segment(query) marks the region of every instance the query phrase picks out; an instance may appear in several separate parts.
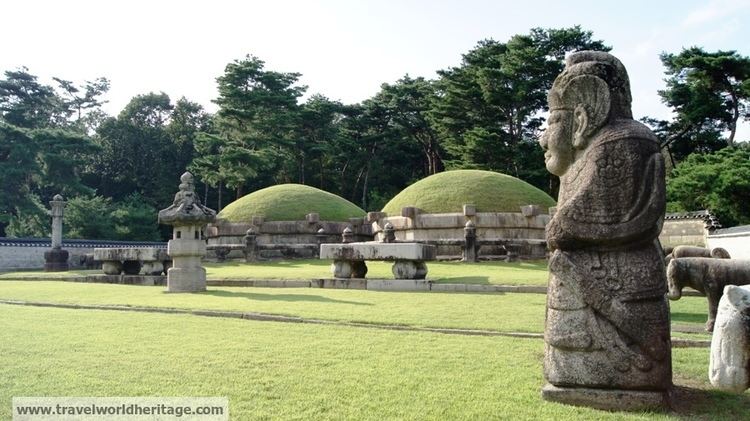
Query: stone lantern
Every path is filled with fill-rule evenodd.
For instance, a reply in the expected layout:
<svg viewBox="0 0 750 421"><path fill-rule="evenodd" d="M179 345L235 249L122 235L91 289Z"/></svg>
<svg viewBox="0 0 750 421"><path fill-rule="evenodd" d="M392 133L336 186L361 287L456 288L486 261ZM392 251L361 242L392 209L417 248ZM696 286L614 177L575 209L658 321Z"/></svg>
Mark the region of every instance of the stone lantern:
<svg viewBox="0 0 750 421"><path fill-rule="evenodd" d="M206 271L201 265L201 259L206 253L206 243L203 233L203 229L205 225L214 221L217 213L213 210L201 205L199 197L195 192L193 177L190 172L186 172L180 177L181 183L173 203L170 207L159 211L158 218L159 224L173 225L173 237L168 243L168 253L172 260L172 267L168 270L167 279L168 292L187 292L206 291Z"/></svg>
<svg viewBox="0 0 750 421"><path fill-rule="evenodd" d="M52 217L51 250L44 252L45 262L45 271L66 271L69 269L68 262L69 252L62 249L62 237L64 209L67 204L61 195L57 193L50 202L51 208L50 216Z"/></svg>

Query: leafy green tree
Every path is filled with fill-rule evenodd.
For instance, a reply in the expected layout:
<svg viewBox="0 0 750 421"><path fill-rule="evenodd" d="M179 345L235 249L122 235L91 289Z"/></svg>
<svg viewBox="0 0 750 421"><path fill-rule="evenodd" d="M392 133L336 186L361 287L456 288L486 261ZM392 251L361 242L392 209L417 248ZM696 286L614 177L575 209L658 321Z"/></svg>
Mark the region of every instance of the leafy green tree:
<svg viewBox="0 0 750 421"><path fill-rule="evenodd" d="M114 235L114 222L112 218L112 201L108 198L100 196L77 196L69 199L65 211L65 220L63 225L65 238L84 239L113 239Z"/></svg>
<svg viewBox="0 0 750 421"><path fill-rule="evenodd" d="M41 169L37 160L38 146L24 131L13 126L0 122L0 177L4 180L0 184L0 227L4 227L11 222L11 218L21 213L40 213L39 202L32 193L32 188L36 180L38 180Z"/></svg>
<svg viewBox="0 0 750 421"><path fill-rule="evenodd" d="M108 118L98 127L95 139L102 151L92 158L91 169L84 180L101 195L112 198L117 201L137 192L151 205L156 207L171 202L179 178L191 160L192 144L181 148L179 144L182 140L172 138L168 129L174 108L168 96L164 93L150 93L134 97L116 118ZM180 129L171 133L182 133Z"/></svg>
<svg viewBox="0 0 750 421"><path fill-rule="evenodd" d="M322 95L314 94L300 108L300 123L298 135L294 139L293 154L295 158L294 162L296 166L297 182L301 184L310 184L322 189L336 189L334 172L332 171L335 166L334 158L342 152L337 149L340 145L339 138L341 131L341 122L345 117L346 107L338 101L333 101Z"/></svg>
<svg viewBox="0 0 750 421"><path fill-rule="evenodd" d="M410 183L425 176L426 168L422 165L414 165L422 161L422 150L418 144L405 136L393 122L391 111L382 101L372 98L359 105L347 107L345 111L346 118L341 122L341 131L336 144L337 156L334 160L340 179L340 194L365 209L379 210L389 198L397 193Z"/></svg>
<svg viewBox="0 0 750 421"><path fill-rule="evenodd" d="M119 240L142 241L158 241L161 237L157 221L157 216L158 210L152 206L148 205L137 192L125 198L123 201L112 204L111 218L115 229L109 238Z"/></svg>
<svg viewBox="0 0 750 421"><path fill-rule="evenodd" d="M665 68L667 88L659 93L664 103L674 109L675 115L674 121L650 121L662 141L663 147L668 148L669 154L679 161L693 152L712 152L735 144L737 125L740 118L748 118L748 106L750 99L750 58L740 55L734 51L707 52L698 47L693 47L676 54L661 53L660 57ZM723 132L729 132L729 137L724 137Z"/></svg>
<svg viewBox="0 0 750 421"><path fill-rule="evenodd" d="M750 148L746 143L739 147L730 147L711 153L695 153L690 155L673 169L667 184L668 210L673 211L691 211L701 209L708 209L715 213L724 227L750 223Z"/></svg>
<svg viewBox="0 0 750 421"><path fill-rule="evenodd" d="M447 168L475 168L499 171L517 176L542 188L549 188L549 177L543 170L544 166L536 142L543 119L542 112L546 111L546 96L555 78L563 68L565 53L580 50L610 50L602 41L592 39L592 33L576 27L559 29L534 29L527 35L515 35L506 43L490 40L481 41L474 49L465 54L461 66L439 71L437 99L429 113L447 154L445 161ZM526 155L530 152L534 159Z"/></svg>
<svg viewBox="0 0 750 421"><path fill-rule="evenodd" d="M62 93L61 98L62 104L68 117L71 121L72 126L80 133L92 133L96 128L102 119L102 113L100 107L107 102L100 97L109 91L110 85L109 80L103 77L98 78L92 81L86 81L83 85L78 86L73 82L55 77L54 79Z"/></svg>
<svg viewBox="0 0 750 421"><path fill-rule="evenodd" d="M23 67L17 70L5 72L5 79L0 81L0 117L8 124L27 129L62 127L65 123L66 109L62 100L57 95L52 87L39 83L38 78L28 72L28 68Z"/></svg>
<svg viewBox="0 0 750 421"><path fill-rule="evenodd" d="M221 177L228 186L235 189L237 198L241 196L244 188L248 181L263 172L277 173L279 163L287 158L299 126L299 106L297 101L307 87L296 85L300 75L296 73L287 73L265 70L263 61L253 56L247 56L242 60L236 60L226 66L224 74L217 78L219 97L214 101L219 107L216 122L216 130L223 140L220 168Z"/></svg>
<svg viewBox="0 0 750 421"><path fill-rule="evenodd" d="M217 189L217 210L221 210L222 206L222 193L224 181L221 171L221 154L224 140L220 135L207 132L198 132L193 143L194 147L194 156L188 168L205 186L204 194L202 200L207 204L209 203L208 192L208 186Z"/></svg>
<svg viewBox="0 0 750 421"><path fill-rule="evenodd" d="M435 84L421 77L415 79L406 75L394 84L383 84L380 91L372 100L380 103L383 108L387 110L390 120L390 124L406 139L416 142L422 150L424 158L424 169L426 175L431 175L443 170L442 153L437 130L429 119L428 114L437 98Z"/></svg>

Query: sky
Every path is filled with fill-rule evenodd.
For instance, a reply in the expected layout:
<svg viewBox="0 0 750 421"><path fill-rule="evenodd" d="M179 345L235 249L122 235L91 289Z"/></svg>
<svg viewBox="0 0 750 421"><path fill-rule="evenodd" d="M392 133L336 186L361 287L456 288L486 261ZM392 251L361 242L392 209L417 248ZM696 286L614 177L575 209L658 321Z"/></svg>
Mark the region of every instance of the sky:
<svg viewBox="0 0 750 421"><path fill-rule="evenodd" d="M750 0L551 1L427 0L298 0L124 1L28 0L5 2L2 6L4 18L0 28L0 72L25 66L43 82L52 84L52 76L79 82L105 76L112 82L104 110L115 116L134 95L164 91L174 101L183 96L215 112L216 82L227 64L251 54L265 61L267 70L301 73L300 83L308 86L307 96L318 93L347 104L359 102L376 94L383 83L391 83L406 75L436 79L436 71L460 65L462 55L472 49L482 39L508 40L514 34L528 33L533 27L558 28L580 25L613 48L611 52L623 62L630 74L634 117L670 118L670 110L661 103L657 91L664 88L664 70L658 56L662 52L679 53L683 47L700 46L708 51L734 50L747 57L750 53ZM739 140L750 139L750 124L743 123L738 134Z"/></svg>

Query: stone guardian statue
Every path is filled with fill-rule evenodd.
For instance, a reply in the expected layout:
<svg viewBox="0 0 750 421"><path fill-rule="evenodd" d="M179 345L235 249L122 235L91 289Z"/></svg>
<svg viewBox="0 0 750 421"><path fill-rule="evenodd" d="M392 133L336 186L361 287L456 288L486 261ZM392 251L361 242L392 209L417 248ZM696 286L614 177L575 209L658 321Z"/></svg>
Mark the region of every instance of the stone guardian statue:
<svg viewBox="0 0 750 421"><path fill-rule="evenodd" d="M540 140L548 171L560 177L560 188L556 212L547 226L546 238L550 252L545 337L544 376L548 383L541 392L544 399L563 403L619 410L639 410L665 407L672 382L669 306L665 296L667 288L662 250L657 237L661 230L665 209L664 165L657 139L647 127L633 120L628 75L621 61L606 52L581 51L568 56L564 70L555 80L548 96L550 112L546 130Z"/></svg>

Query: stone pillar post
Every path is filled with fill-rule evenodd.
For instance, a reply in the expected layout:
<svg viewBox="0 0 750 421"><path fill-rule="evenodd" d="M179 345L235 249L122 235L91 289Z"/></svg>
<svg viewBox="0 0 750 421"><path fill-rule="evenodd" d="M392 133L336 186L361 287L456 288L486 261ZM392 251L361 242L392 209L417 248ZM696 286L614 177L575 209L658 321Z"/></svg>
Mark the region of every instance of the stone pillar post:
<svg viewBox="0 0 750 421"><path fill-rule="evenodd" d="M327 237L327 235L325 232L324 228L319 228L316 233L316 240L318 248L317 247L318 256L316 257L320 258L320 245L324 243Z"/></svg>
<svg viewBox="0 0 750 421"><path fill-rule="evenodd" d="M464 228L464 236L465 240L464 244L463 251L462 261L467 262L478 262L478 245L476 237L476 229L475 224L471 221L467 221Z"/></svg>
<svg viewBox="0 0 750 421"><path fill-rule="evenodd" d="M52 218L51 249L44 254L45 258L45 271L68 271L68 259L69 253L62 249L62 234L64 210L66 203L61 195L58 194L54 196L53 200L49 202L51 206L51 210L50 214Z"/></svg>
<svg viewBox="0 0 750 421"><path fill-rule="evenodd" d="M353 230L349 227L347 227L343 230L342 235L342 243L349 243L353 242Z"/></svg>
<svg viewBox="0 0 750 421"><path fill-rule="evenodd" d="M395 230L393 225L389 222L387 222L384 227L383 230L383 238L382 242L388 243L392 243L396 242L395 235Z"/></svg>
<svg viewBox="0 0 750 421"><path fill-rule="evenodd" d="M243 252L244 252L246 262L252 262L257 260L257 236L253 228L249 228L246 232L246 234L243 238L245 247Z"/></svg>
<svg viewBox="0 0 750 421"><path fill-rule="evenodd" d="M167 284L169 292L189 292L206 291L206 272L201 263L202 258L206 253L206 242L202 234L202 229L206 224L215 221L215 211L201 205L198 195L194 192L193 175L186 171L181 177L180 191L176 195L172 206L158 212L159 223L173 225L173 239L168 242L168 253L172 260L172 267L167 270Z"/></svg>

